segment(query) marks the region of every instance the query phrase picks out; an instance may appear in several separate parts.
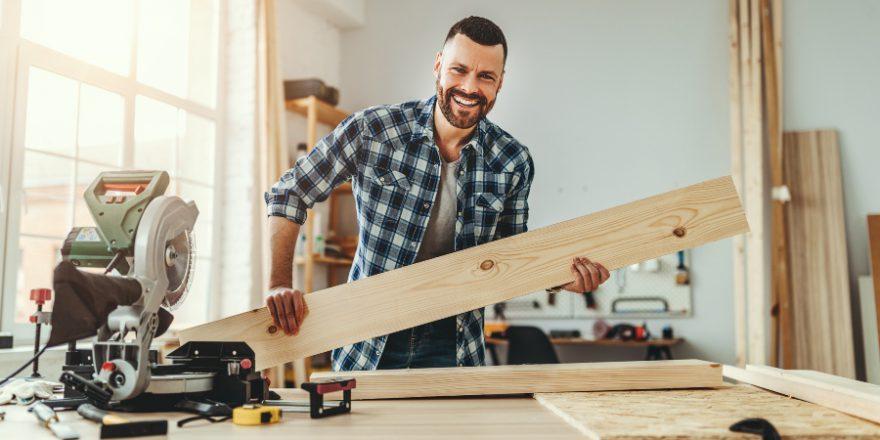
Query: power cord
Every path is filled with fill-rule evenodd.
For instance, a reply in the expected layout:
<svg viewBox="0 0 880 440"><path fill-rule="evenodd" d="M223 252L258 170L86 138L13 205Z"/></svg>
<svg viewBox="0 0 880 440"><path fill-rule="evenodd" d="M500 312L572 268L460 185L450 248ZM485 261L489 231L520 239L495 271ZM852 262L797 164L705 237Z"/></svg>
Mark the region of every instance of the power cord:
<svg viewBox="0 0 880 440"><path fill-rule="evenodd" d="M0 386L5 385L8 381L16 376L31 365L35 361L43 354L48 347L48 343L43 346L43 348L36 353L33 357L20 367L14 372L1 381L0 382Z"/></svg>

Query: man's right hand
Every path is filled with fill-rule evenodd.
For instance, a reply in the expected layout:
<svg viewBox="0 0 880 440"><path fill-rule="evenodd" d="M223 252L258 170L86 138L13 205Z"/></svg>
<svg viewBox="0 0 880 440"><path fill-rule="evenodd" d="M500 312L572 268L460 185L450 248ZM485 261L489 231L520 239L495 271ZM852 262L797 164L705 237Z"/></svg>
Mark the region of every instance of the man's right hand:
<svg viewBox="0 0 880 440"><path fill-rule="evenodd" d="M285 287L277 287L269 291L266 303L275 326L282 329L288 335L293 335L297 334L304 319L308 314L308 309L304 299L304 294L300 291Z"/></svg>

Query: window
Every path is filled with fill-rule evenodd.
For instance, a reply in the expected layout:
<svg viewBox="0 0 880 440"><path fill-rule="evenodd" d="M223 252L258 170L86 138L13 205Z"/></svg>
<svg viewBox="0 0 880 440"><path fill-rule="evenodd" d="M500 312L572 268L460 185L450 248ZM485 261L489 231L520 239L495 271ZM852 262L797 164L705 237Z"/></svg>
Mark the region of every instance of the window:
<svg viewBox="0 0 880 440"><path fill-rule="evenodd" d="M0 11L19 15L18 64L10 66L16 79L11 151L0 150L4 164L11 160L7 193L10 209L1 211L0 238L5 234L2 328L21 338L33 337L32 327L25 324L34 307L28 297L30 288L51 287L52 268L60 261L61 244L72 227L94 225L81 194L101 171L127 169L156 169L168 171L173 179L166 193L195 201L200 211L194 233L197 252L195 275L188 298L175 314L176 328L206 320L212 276L215 196L218 114L216 107L218 68L219 5L217 0L20 0L19 7Z"/></svg>

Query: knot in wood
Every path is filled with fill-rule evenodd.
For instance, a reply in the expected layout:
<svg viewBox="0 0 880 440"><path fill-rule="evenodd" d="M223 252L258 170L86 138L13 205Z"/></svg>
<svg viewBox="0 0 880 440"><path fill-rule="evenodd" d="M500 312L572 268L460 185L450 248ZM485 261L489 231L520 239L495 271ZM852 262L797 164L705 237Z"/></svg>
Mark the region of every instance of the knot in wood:
<svg viewBox="0 0 880 440"><path fill-rule="evenodd" d="M673 230L673 234L678 237L684 237L686 234L686 229L683 227L678 227Z"/></svg>
<svg viewBox="0 0 880 440"><path fill-rule="evenodd" d="M492 260L486 259L488 260L484 260L479 267L483 270L489 270L494 266L494 262Z"/></svg>
<svg viewBox="0 0 880 440"><path fill-rule="evenodd" d="M270 325L267 329L267 331L269 334L273 334L277 332L278 328L274 325Z"/></svg>

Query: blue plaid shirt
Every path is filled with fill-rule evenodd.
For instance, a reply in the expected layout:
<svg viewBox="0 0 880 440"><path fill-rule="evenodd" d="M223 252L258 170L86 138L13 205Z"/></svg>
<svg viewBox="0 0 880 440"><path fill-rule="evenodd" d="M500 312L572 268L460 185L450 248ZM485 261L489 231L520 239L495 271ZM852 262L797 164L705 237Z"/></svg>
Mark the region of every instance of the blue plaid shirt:
<svg viewBox="0 0 880 440"><path fill-rule="evenodd" d="M328 198L333 188L351 179L359 227L359 243L349 275L349 282L412 264L422 242L440 180L441 159L434 138L433 111L436 97L427 100L406 102L398 105L372 107L349 116L292 167L265 195L269 215L285 217L299 224L305 223L307 209ZM463 148L457 183L458 209L454 247L460 250L526 231L528 215L527 199L534 173L534 166L527 148L497 126L483 118L470 142ZM476 366L485 364L485 346L483 338L483 308L457 315L456 360L460 366ZM388 336L381 336L332 350L333 368L337 371L376 369Z"/></svg>

